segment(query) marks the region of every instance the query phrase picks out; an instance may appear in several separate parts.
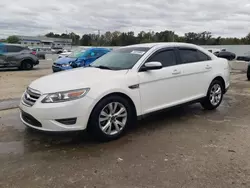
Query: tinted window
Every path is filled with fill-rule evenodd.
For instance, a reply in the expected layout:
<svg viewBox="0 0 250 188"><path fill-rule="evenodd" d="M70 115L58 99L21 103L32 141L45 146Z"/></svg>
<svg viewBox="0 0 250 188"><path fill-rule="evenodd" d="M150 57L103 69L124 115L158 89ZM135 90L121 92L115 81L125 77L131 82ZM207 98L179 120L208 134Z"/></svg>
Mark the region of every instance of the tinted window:
<svg viewBox="0 0 250 188"><path fill-rule="evenodd" d="M188 63L197 62L210 60L211 58L202 52L199 51L194 49L179 49L179 52L182 63Z"/></svg>
<svg viewBox="0 0 250 188"><path fill-rule="evenodd" d="M7 46L7 51L11 53L14 52L19 52L23 50L23 47L17 46Z"/></svg>
<svg viewBox="0 0 250 188"><path fill-rule="evenodd" d="M147 62L152 61L157 61L162 63L163 67L172 66L172 65L176 65L176 59L175 54L173 50L165 50L167 51L162 51L154 55L150 58L149 59Z"/></svg>
<svg viewBox="0 0 250 188"><path fill-rule="evenodd" d="M2 46L0 43L0 54L3 54L5 52L5 48L3 44Z"/></svg>
<svg viewBox="0 0 250 188"><path fill-rule="evenodd" d="M209 56L198 50L197 49L197 54L200 61L204 61L211 60L211 58Z"/></svg>

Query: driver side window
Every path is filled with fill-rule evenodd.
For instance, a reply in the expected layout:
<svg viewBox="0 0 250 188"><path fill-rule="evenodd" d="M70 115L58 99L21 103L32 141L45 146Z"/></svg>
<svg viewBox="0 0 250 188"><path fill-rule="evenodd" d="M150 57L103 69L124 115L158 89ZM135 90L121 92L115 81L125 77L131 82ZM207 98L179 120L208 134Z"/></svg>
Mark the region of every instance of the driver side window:
<svg viewBox="0 0 250 188"><path fill-rule="evenodd" d="M150 57L147 61L147 62L158 61L156 62L161 62L163 67L165 67L172 66L177 64L176 58L174 50L166 50L158 52Z"/></svg>

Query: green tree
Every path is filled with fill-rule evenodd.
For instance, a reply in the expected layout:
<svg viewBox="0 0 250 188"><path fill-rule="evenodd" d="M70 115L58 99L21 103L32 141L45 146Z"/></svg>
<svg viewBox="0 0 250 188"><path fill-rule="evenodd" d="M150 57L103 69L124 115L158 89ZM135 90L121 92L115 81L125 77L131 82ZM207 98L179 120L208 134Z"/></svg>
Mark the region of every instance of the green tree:
<svg viewBox="0 0 250 188"><path fill-rule="evenodd" d="M6 39L7 43L19 43L20 39L16 36L12 35L14 36L10 36Z"/></svg>
<svg viewBox="0 0 250 188"><path fill-rule="evenodd" d="M142 31L135 35L133 31L125 32L114 31L114 32L107 31L107 32L101 35L97 34L85 34L81 37L77 34L72 32L68 34L65 33L59 34L51 32L47 33L45 36L49 37L60 38L68 38L72 39L72 45L97 46L120 46L133 44L137 43L158 42L173 42L171 41L180 42L184 42L191 43L199 45L223 45L246 44L250 44L250 32L246 37L242 38L230 37L232 38L213 37L212 33L208 31L199 32L199 33L194 32L190 32L186 33L182 36L175 34L175 32L168 30L163 31L154 33L154 31L148 32Z"/></svg>
<svg viewBox="0 0 250 188"><path fill-rule="evenodd" d="M46 37L50 37L53 38L54 37L54 33L52 32L45 34Z"/></svg>

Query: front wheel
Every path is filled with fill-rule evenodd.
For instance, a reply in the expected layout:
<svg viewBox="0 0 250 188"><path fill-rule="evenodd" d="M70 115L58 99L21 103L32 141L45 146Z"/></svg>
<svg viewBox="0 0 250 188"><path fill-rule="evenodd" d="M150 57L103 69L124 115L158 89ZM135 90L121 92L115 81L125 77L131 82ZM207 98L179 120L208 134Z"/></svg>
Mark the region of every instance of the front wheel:
<svg viewBox="0 0 250 188"><path fill-rule="evenodd" d="M108 141L117 139L122 136L122 135L126 130L129 125L132 124L133 120L133 116L134 116L132 108L129 102L129 101L122 97L118 96L110 96L103 99L97 104L92 113L90 117L90 120L88 125L88 129L92 134L95 138L101 141Z"/></svg>
<svg viewBox="0 0 250 188"><path fill-rule="evenodd" d="M223 98L223 84L218 80L214 80L210 85L209 89L208 90L206 98L201 102L202 107L205 109L209 110L213 110L217 108L221 103Z"/></svg>

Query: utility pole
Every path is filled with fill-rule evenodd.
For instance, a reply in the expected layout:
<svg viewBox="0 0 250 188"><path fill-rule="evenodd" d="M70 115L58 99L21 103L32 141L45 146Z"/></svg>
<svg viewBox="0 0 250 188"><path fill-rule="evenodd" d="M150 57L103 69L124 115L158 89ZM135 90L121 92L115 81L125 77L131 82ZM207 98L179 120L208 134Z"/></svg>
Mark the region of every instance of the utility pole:
<svg viewBox="0 0 250 188"><path fill-rule="evenodd" d="M100 30L98 30L98 46L100 46Z"/></svg>
<svg viewBox="0 0 250 188"><path fill-rule="evenodd" d="M173 30L173 42L175 42L175 32Z"/></svg>

